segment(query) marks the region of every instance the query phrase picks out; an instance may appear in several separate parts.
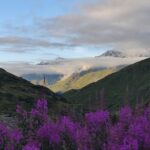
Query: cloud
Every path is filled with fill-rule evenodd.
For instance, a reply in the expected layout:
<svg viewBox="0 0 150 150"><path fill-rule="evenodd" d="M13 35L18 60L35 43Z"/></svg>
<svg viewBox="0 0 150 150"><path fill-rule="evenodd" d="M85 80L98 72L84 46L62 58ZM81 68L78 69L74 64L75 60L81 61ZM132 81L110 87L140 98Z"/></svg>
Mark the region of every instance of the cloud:
<svg viewBox="0 0 150 150"><path fill-rule="evenodd" d="M139 1L135 0L124 0L126 1L118 0L107 0L103 1L99 0L94 3L84 3L84 5L80 6L78 10L73 10L76 12L52 18L41 19L39 25L40 29L45 33L49 35L59 39L61 38L66 39L67 42L73 44L82 46L89 45L94 45L99 46L106 45L110 46L114 48L126 50L125 49L131 50L135 49L139 51L143 49L150 51L150 41L149 43L150 35L150 21L149 17L150 11L150 0L143 0Z"/></svg>
<svg viewBox="0 0 150 150"><path fill-rule="evenodd" d="M150 0L124 0L126 1L118 0L83 0L78 3L79 4L75 3L76 7L72 11L60 16L54 17L43 18L38 16L33 18L34 24L26 26L20 26L8 24L6 27L10 33L16 36L6 36L0 37L0 42L1 50L12 52L23 52L34 51L41 48L48 49L52 52L56 48L60 49L65 48L70 50L74 50L78 47L85 47L94 46L98 48L101 47L107 47L119 50L123 50L129 53L143 53L150 52L150 41L149 43L150 35L150 21L149 17L150 11ZM15 32L11 32L12 29Z"/></svg>
<svg viewBox="0 0 150 150"><path fill-rule="evenodd" d="M25 52L29 51L38 50L38 48L58 48L71 47L74 45L69 44L53 42L51 42L47 40L31 38L28 38L16 36L7 36L3 37L0 37L0 46L2 46L2 48L0 50L2 51L17 52L17 53L20 52Z"/></svg>
<svg viewBox="0 0 150 150"><path fill-rule="evenodd" d="M33 73L41 74L45 73L48 74L52 74L56 73L58 74L62 74L66 77L70 76L71 74L79 72L90 69L97 68L107 68L125 65L128 65L137 62L146 58L147 57L130 57L126 58L108 57L94 57L96 58L92 58L74 59L70 59L58 60L48 61L48 64L44 65L37 65L29 63L17 62L11 63L13 62L7 63L0 63L0 67L5 69L10 72L16 75L20 76L24 74L28 74Z"/></svg>

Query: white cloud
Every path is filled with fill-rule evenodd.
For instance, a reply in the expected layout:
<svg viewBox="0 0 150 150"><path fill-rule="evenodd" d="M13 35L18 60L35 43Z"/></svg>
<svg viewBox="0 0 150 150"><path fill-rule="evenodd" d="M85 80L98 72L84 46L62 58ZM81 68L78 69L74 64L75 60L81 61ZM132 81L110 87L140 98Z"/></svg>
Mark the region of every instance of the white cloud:
<svg viewBox="0 0 150 150"><path fill-rule="evenodd" d="M63 38L67 39L67 42L77 45L96 45L100 46L105 45L111 46L114 48L126 50L136 50L137 51L145 49L149 51L150 49L150 41L149 43L150 35L150 21L149 17L150 11L150 0L124 0L126 1L118 0L106 0L104 1L98 1L92 4L90 3L80 6L80 12L78 9L76 14L76 12L54 18L45 19L41 20L40 27L51 36L58 38Z"/></svg>
<svg viewBox="0 0 150 150"><path fill-rule="evenodd" d="M125 58L107 57L98 57L92 58L91 56L91 58L73 59L69 59L59 60L49 61L49 64L47 65L38 65L26 63L0 63L0 67L5 69L10 72L19 76L23 74L27 74L34 73L41 74L45 73L49 74L54 73L59 73L65 75L65 77L67 77L74 73L81 72L81 71L96 68L102 68L107 67L105 68L120 66L124 65L128 65L144 59L146 58L144 57L131 57Z"/></svg>
<svg viewBox="0 0 150 150"><path fill-rule="evenodd" d="M2 48L0 50L2 51L17 52L17 53L20 52L34 51L39 49L40 48L48 48L46 49L51 48L49 49L56 48L60 48L71 47L74 45L71 45L63 43L52 42L48 40L42 39L38 39L26 37L14 36L3 36L1 37L0 38L0 46L2 46Z"/></svg>
<svg viewBox="0 0 150 150"><path fill-rule="evenodd" d="M127 52L132 51L140 52L140 53L145 51L150 52L150 41L149 43L150 35L150 21L149 17L150 11L150 0L87 0L83 0L78 3L78 5L72 10L73 11L61 16L45 18L39 17L34 17L34 23L31 27L27 26L16 26L8 24L6 28L10 29L7 31L13 30L17 31L18 36L20 31L20 33L26 35L26 31L28 33L26 37L13 36L0 37L0 44L7 47L7 48L3 50L9 51L18 52L32 51L39 48L46 48L53 51L53 48L69 48L70 52L72 47L78 47L71 50L79 49L77 48L82 47L94 46L101 47L111 47L118 50L123 50ZM29 32L32 38L28 37Z"/></svg>

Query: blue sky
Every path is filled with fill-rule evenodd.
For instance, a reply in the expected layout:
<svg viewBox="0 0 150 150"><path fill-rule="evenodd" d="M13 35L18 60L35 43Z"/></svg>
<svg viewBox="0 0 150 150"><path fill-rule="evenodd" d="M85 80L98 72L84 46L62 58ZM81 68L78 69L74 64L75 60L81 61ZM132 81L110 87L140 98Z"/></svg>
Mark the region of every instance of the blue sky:
<svg viewBox="0 0 150 150"><path fill-rule="evenodd" d="M121 0L47 0L0 0L0 62L24 61L25 62L36 62L43 60L55 59L57 57L77 58L80 57L89 57L99 55L103 52L109 49L126 50L129 52L136 49L136 53L145 49L149 51L150 44L148 39L150 35L149 27L150 23L149 18L149 7L150 1L145 0L137 2L136 0L126 0L123 4Z"/></svg>
<svg viewBox="0 0 150 150"><path fill-rule="evenodd" d="M75 10L75 6L79 5L82 2L78 0L22 0L12 0L14 1L6 0L4 1L0 0L0 34L3 39L7 37L8 41L10 37L16 37L30 38L34 39L34 38L42 40L41 39L40 35L35 33L36 27L36 21L40 18L44 19L45 18L55 18L55 17L64 15L70 13ZM53 48L33 47L33 50L29 51L24 50L24 52L19 52L19 50L15 51L14 49L22 49L22 45L18 46L19 45L15 46L13 44L9 43L10 42L6 43L1 42L0 45L0 61L2 62L21 61L33 62L43 60L53 59L57 57L88 57L98 55L101 53L94 48L91 48L83 46L71 47L62 47L64 48L59 47ZM43 38L49 41L50 37ZM26 33L26 28L31 28L27 31ZM57 42L57 40L53 39L53 42ZM24 29L25 31L21 31Z"/></svg>

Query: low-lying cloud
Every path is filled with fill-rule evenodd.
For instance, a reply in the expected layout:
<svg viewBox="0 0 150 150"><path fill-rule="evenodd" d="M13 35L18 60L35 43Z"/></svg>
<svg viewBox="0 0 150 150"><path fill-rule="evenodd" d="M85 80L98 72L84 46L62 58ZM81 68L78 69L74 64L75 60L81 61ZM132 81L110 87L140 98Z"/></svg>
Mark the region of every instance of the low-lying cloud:
<svg viewBox="0 0 150 150"><path fill-rule="evenodd" d="M26 63L0 63L0 68L3 68L12 73L16 75L20 76L24 74L30 74L34 73L39 74L62 74L66 77L67 77L74 73L78 73L87 70L97 68L110 68L114 67L128 65L137 62L146 58L147 57L128 57L124 58L114 57L90 57L92 58L74 59L68 59L58 60L48 61L46 65L38 65Z"/></svg>

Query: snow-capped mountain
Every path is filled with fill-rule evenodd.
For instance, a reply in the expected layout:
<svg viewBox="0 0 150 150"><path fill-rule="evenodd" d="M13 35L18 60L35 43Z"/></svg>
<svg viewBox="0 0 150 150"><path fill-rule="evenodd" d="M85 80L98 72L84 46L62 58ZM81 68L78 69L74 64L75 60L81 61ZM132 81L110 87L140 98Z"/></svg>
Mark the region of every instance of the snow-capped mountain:
<svg viewBox="0 0 150 150"><path fill-rule="evenodd" d="M110 51L107 51L101 55L96 57L82 58L78 58L74 59L70 58L69 59L65 58L58 58L54 60L44 61L40 62L36 64L24 63L0 63L0 67L4 68L10 72L15 74L21 76L25 74L59 74L64 76L62 77L67 77L75 73L79 73L90 69L101 68L108 68L122 66L126 66L134 63L144 59L148 58L148 55L142 54L144 55L138 55L134 56L126 55L122 52L120 51L108 50Z"/></svg>
<svg viewBox="0 0 150 150"><path fill-rule="evenodd" d="M105 52L99 56L97 57L119 57L123 58L127 56L123 53L124 52L113 50L109 50Z"/></svg>
<svg viewBox="0 0 150 150"><path fill-rule="evenodd" d="M126 53L122 51L113 50L109 50L105 52L98 56L95 57L115 57L122 58L133 57L131 58L140 57L150 57L150 56L149 52L148 54L146 50L145 53L140 53L132 52L128 52Z"/></svg>

